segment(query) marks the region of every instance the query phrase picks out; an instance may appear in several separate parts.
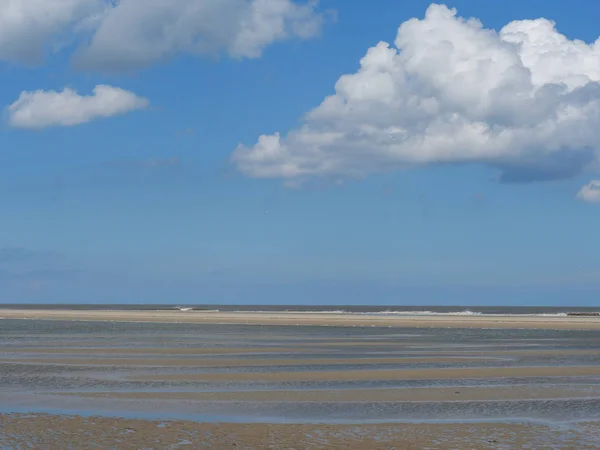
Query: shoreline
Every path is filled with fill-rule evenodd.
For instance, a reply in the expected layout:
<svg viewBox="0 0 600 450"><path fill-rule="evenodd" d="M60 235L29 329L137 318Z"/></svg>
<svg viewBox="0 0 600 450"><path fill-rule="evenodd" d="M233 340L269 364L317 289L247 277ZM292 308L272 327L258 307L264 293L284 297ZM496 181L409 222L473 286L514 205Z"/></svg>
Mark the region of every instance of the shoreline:
<svg viewBox="0 0 600 450"><path fill-rule="evenodd" d="M70 311L47 309L2 309L0 313L0 319L56 320L63 321L166 323L237 325L311 326L364 327L429 328L508 328L562 330L600 330L600 316L525 316L479 315L470 316L450 315L433 315L429 316L411 315L369 315L345 313L283 312L245 312L177 311L98 310L92 311L74 310Z"/></svg>

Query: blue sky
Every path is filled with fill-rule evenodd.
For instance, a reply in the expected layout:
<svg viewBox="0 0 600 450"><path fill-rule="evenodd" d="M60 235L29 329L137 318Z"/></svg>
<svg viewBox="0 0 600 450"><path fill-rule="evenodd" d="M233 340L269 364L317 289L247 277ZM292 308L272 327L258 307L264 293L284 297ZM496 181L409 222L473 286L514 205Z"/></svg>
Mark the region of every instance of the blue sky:
<svg viewBox="0 0 600 450"><path fill-rule="evenodd" d="M11 25L8 10L0 8L0 24L14 32L0 38L0 53L3 81L0 99L5 108L0 138L0 281L3 302L313 303L430 304L596 304L600 288L600 245L594 237L600 220L597 190L591 185L586 196L577 192L597 177L595 124L599 117L595 90L600 78L600 50L580 43L571 47L583 54L567 75L556 62L527 67L536 83L526 88L501 78L516 92L530 94L545 84L569 86L563 92L529 99L524 119L496 98L487 101L476 82L487 83L491 75L443 88L433 84L454 77L453 66L439 65L440 78L431 78L420 61L423 26L433 27L429 34L453 41L456 52L469 43L445 34L460 33L462 28L444 28L457 20L442 12L423 22L429 2L326 0L301 11L292 8L304 3L280 1L286 25L282 33L242 34L243 20L226 11L210 11L226 35L189 24L159 55L149 52L142 64L133 56L161 46L165 34L124 33L118 47L105 36L118 33L138 14L150 14L138 0L128 0L113 8L131 7L130 11L94 10L102 0L69 0L85 10L56 16L41 39L27 39L28 21ZM353 131L363 126L381 131L391 116L410 138L421 139L412 109L388 103L388 95L372 100L385 80L377 78L362 92L354 81L336 83L343 74L354 74L367 50L383 40L393 45L400 25L413 17L423 21L401 35L406 47L399 55L416 52L399 65L411 71L410 84L394 101L428 93L440 102L440 114L448 108L478 123L503 127L511 133L546 101L578 112L577 125L556 122L550 137L533 134L504 147L500 138L468 152L470 141L441 147L408 148L378 145L381 135L369 135L367 144L353 140ZM514 20L549 18L567 39L593 43L600 34L595 22L600 6L588 1L507 1L499 3L462 0L446 4L460 17L480 19L484 28L498 31ZM354 112L320 109L316 119L306 115L337 90ZM68 87L78 96L90 96L99 84L117 89L112 97L70 102L62 95ZM495 65L520 53L502 46L493 52L484 46L469 51L492 56ZM281 133L281 144L274 156L265 157L258 137ZM210 51L190 50L189 43L172 44L190 35L212 47ZM340 133L342 139L309 149L308 139L328 139L328 132ZM530 49L532 54L562 50L559 43ZM24 15L33 13L37 0L21 0ZM194 6L213 3L207 0L181 0L172 4ZM250 6L247 0L232 0L231 5ZM367 74L390 74L380 66ZM589 77L584 82L572 81L574 75ZM459 91L474 84L473 92Z"/></svg>

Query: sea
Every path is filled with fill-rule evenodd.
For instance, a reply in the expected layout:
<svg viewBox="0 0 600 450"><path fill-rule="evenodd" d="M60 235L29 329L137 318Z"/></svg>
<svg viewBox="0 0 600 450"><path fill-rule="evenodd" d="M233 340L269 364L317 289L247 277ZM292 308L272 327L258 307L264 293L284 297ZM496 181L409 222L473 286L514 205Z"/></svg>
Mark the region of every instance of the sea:
<svg viewBox="0 0 600 450"><path fill-rule="evenodd" d="M97 310L126 311L176 311L174 310L225 312L276 312L358 314L381 315L489 315L516 316L563 316L574 313L593 313L600 312L600 304L596 307L587 306L583 307L571 306L471 306L447 305L441 306L425 305L274 305L248 304L244 305L222 304L81 304L26 304L6 303L0 305L0 309L38 309L99 311Z"/></svg>

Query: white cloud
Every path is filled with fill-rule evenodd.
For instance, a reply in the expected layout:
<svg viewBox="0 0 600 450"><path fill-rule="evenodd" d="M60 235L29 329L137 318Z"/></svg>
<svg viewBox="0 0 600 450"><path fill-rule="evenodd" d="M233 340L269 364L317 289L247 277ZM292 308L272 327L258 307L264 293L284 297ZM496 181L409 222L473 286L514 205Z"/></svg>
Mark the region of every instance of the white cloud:
<svg viewBox="0 0 600 450"><path fill-rule="evenodd" d="M238 58L250 58L259 57L265 47L276 41L292 37L309 38L319 33L323 17L315 11L316 2L298 4L291 0L122 0L108 11L101 21L89 45L81 50L75 59L79 67L104 70L120 70L136 68L165 60L179 53L197 54L216 54L223 52Z"/></svg>
<svg viewBox="0 0 600 450"><path fill-rule="evenodd" d="M264 48L275 42L294 37L308 39L318 34L324 19L323 15L317 12L317 2L302 0L0 0L0 60L31 64L40 63L45 53L58 49L65 44L80 42L75 58L76 65L82 68L109 71L129 70L163 61L181 53L196 55L225 53L236 58L252 58L260 56Z"/></svg>
<svg viewBox="0 0 600 450"><path fill-rule="evenodd" d="M87 22L98 15L106 6L104 0L0 0L0 59L29 65L41 62L44 52L59 45L61 40L70 39L73 32L79 29Z"/></svg>
<svg viewBox="0 0 600 450"><path fill-rule="evenodd" d="M581 188L577 195L577 198L582 201L588 203L600 203L600 180L592 180Z"/></svg>
<svg viewBox="0 0 600 450"><path fill-rule="evenodd" d="M105 85L98 85L93 90L93 95L85 96L79 95L74 89L66 88L61 92L49 91L22 92L17 100L8 107L9 123L12 127L36 129L57 126L71 126L89 122L95 119L104 118L123 114L133 110L145 108L149 105L148 100L137 96L133 93L122 89Z"/></svg>
<svg viewBox="0 0 600 450"><path fill-rule="evenodd" d="M356 73L341 76L335 86L335 92L305 116L304 124L286 134L261 135L254 146L239 145L231 159L241 172L251 177L268 178L304 179L317 176L332 177L361 176L408 167L433 164L480 163L499 169L504 183L572 177L598 158L600 137L600 40L592 44L566 38L555 29L554 23L545 19L513 21L498 32L484 28L478 20L459 18L453 9L433 4L428 8L424 19L410 19L399 26L394 46L382 41L367 51Z"/></svg>

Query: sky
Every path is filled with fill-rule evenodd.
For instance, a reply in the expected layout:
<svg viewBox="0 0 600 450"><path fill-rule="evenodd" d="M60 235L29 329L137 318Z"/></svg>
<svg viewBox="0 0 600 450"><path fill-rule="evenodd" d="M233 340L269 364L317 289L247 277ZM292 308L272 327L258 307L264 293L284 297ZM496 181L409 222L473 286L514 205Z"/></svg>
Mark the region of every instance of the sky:
<svg viewBox="0 0 600 450"><path fill-rule="evenodd" d="M443 5L425 1L281 0L0 0L0 53L2 121L0 135L0 303L145 303L563 305L599 305L600 291L600 240L594 238L600 224L600 53L599 4L585 0L544 0L489 2L458 0Z"/></svg>

